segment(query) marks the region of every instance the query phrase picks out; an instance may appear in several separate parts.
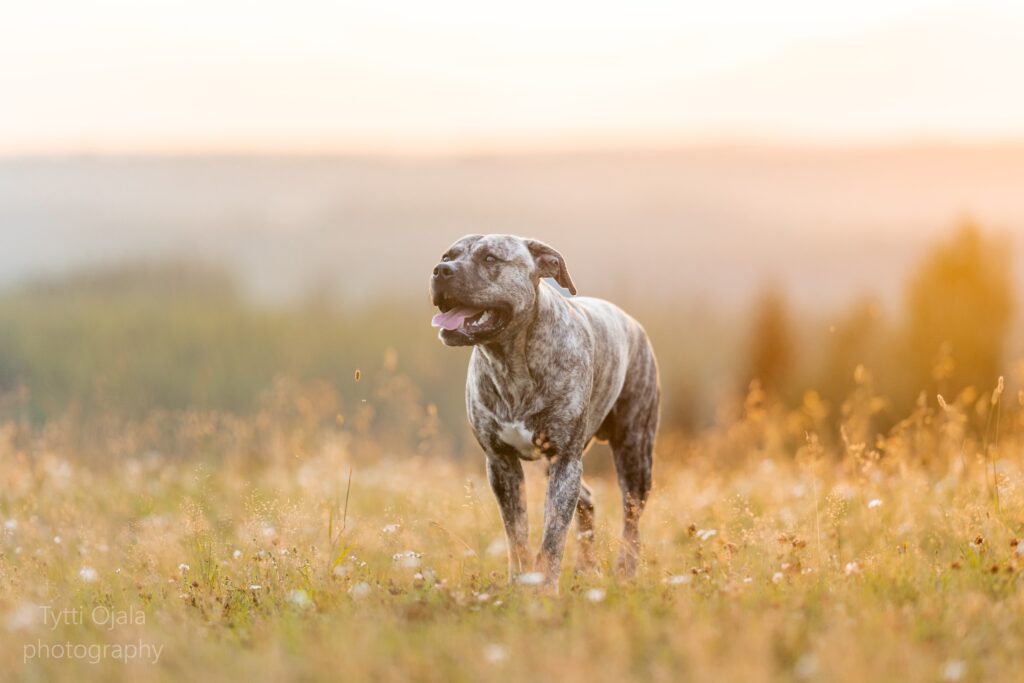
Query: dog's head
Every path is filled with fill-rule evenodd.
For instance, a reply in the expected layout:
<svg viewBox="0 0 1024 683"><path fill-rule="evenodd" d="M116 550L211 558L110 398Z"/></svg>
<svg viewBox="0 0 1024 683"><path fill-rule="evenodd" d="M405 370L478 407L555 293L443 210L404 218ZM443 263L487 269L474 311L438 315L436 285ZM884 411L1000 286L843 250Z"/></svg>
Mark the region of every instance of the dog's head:
<svg viewBox="0 0 1024 683"><path fill-rule="evenodd" d="M537 289L542 278L550 277L573 294L576 290L566 268L563 257L554 249L539 241L508 235L469 235L455 242L443 255L433 271L430 287L433 304L441 310L434 316L433 325L441 329L440 338L448 346L472 345L499 340L524 327L531 320L537 297Z"/></svg>

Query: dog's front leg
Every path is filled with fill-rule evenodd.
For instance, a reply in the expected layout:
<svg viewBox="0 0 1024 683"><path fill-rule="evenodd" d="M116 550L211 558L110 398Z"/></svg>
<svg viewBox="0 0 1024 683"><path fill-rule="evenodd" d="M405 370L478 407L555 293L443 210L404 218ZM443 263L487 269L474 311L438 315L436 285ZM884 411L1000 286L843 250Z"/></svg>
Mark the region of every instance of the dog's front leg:
<svg viewBox="0 0 1024 683"><path fill-rule="evenodd" d="M581 455L557 456L550 461L547 496L545 504L543 537L537 561L537 570L544 574L546 585L557 592L560 570L567 534L577 507L581 489L582 463Z"/></svg>
<svg viewBox="0 0 1024 683"><path fill-rule="evenodd" d="M524 473L518 457L514 455L488 454L486 466L489 483L497 499L507 538L509 570L509 580L513 582L520 573L530 572L528 544L528 524Z"/></svg>

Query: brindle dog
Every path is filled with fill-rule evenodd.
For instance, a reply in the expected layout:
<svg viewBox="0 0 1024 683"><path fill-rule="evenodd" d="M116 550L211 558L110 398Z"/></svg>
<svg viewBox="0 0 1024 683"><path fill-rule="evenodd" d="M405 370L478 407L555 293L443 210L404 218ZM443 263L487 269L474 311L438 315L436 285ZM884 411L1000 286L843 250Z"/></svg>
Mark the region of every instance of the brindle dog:
<svg viewBox="0 0 1024 683"><path fill-rule="evenodd" d="M587 297L568 298L542 280L549 277L575 296L576 290L561 254L540 241L507 235L469 235L455 242L443 255L431 278L432 301L440 310L433 322L446 346L472 345L466 392L468 416L478 442L485 452L488 478L499 505L508 540L510 581L530 569L524 475L520 460L548 459L548 483L541 548L533 569L543 573L545 583L556 590L569 523L577 516L581 568L591 568L594 507L590 490L582 481L582 456L593 438L610 442L623 500L624 523L617 567L627 578L635 575L639 549L639 521L651 487L653 448L658 421L660 393L657 366L647 335L639 323L609 302Z"/></svg>

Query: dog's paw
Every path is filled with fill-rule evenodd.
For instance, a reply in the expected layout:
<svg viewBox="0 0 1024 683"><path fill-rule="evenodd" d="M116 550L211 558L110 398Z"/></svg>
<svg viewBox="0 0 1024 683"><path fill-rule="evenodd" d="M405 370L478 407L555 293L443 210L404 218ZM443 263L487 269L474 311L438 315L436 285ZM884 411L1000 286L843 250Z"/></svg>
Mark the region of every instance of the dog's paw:
<svg viewBox="0 0 1024 683"><path fill-rule="evenodd" d="M600 577L605 574L595 558L592 551L585 551L581 549L577 556L576 563L574 569L576 574L589 576Z"/></svg>
<svg viewBox="0 0 1024 683"><path fill-rule="evenodd" d="M629 581L635 580L639 562L639 556L629 548L622 548L618 556L616 564L616 572L619 578Z"/></svg>

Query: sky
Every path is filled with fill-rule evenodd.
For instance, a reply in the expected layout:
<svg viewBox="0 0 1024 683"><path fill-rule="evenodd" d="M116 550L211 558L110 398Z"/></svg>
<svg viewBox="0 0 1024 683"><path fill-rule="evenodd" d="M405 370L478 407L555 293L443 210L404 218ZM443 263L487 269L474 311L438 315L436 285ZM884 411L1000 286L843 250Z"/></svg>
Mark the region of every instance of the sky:
<svg viewBox="0 0 1024 683"><path fill-rule="evenodd" d="M421 2L301 0L285 3L195 0L39 0L8 4L0 13L0 154L255 152L415 153L653 147L695 143L876 144L1024 140L1024 40L1024 4L1018 0L776 0L629 2L523 0L513 3L448 0Z"/></svg>

